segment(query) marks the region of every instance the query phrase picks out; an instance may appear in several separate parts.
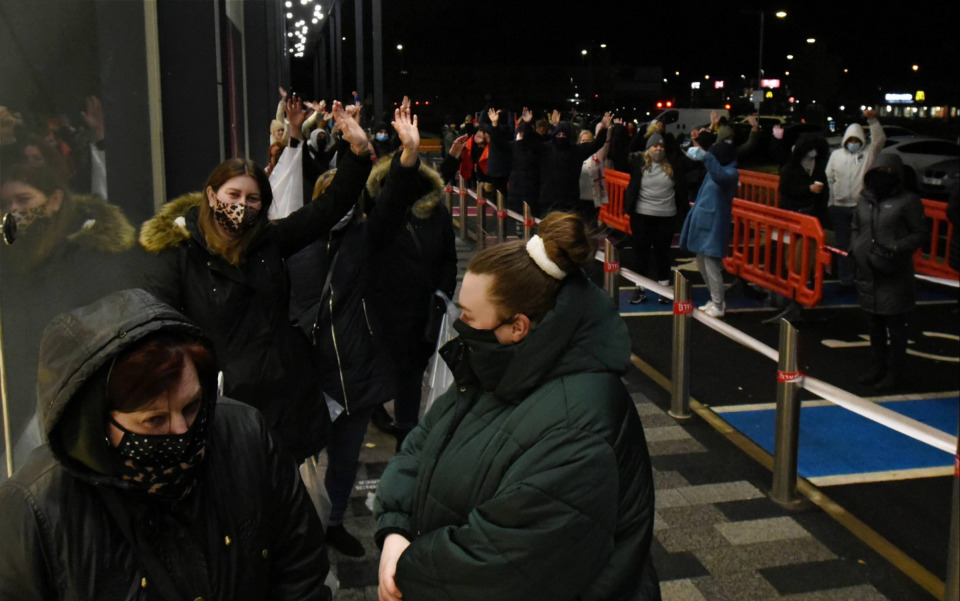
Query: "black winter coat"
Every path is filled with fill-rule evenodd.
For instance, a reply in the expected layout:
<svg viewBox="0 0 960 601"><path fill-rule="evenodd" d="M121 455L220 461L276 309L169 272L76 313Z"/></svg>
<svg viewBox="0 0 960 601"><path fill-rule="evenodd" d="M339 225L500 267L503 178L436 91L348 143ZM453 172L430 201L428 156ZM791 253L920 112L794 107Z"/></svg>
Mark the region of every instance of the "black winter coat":
<svg viewBox="0 0 960 601"><path fill-rule="evenodd" d="M404 202L407 206L403 227L393 230L377 244L371 260L371 293L368 299L371 310L384 335L381 339L386 345L398 373L407 373L411 370L423 370L435 346L424 337L435 291L440 290L452 299L456 285L457 258L452 220L444 202L442 180L432 168L422 165L412 188L404 188ZM367 193L375 207L388 200L389 184L392 174L387 178L387 165L377 164L368 180Z"/></svg>
<svg viewBox="0 0 960 601"><path fill-rule="evenodd" d="M407 168L400 165L398 154L378 164L371 177L388 168L389 174L376 202L370 204L366 218L356 214L343 228L339 227L310 247L316 251L308 257L299 252L290 264L291 282L299 300L308 300L309 307L297 316L298 322L315 345L322 389L345 408L348 414L390 401L395 395L393 363L384 340L393 328L393 317L386 322L370 308L372 296L377 293L374 285L377 259L403 230L410 204L418 197L418 166ZM324 296L323 286L329 276L330 290ZM388 298L396 302L399 297L395 293ZM333 274L328 276L332 260Z"/></svg>
<svg viewBox="0 0 960 601"><path fill-rule="evenodd" d="M855 282L861 307L868 312L880 315L900 315L912 310L915 305L915 284L913 261L913 254L927 239L927 231L922 202L916 194L900 188L889 197L878 199L873 192L865 187L856 206L852 222L851 250L856 261L857 271ZM870 265L869 257L871 245L874 240L894 252L897 269L893 274L877 273ZM900 158L881 153L866 174L877 168L894 164L895 169L899 168Z"/></svg>
<svg viewBox="0 0 960 601"><path fill-rule="evenodd" d="M491 145L494 149L503 148L505 152L509 152L511 163L509 174L506 204L509 209L522 214L523 210L523 203L529 203L535 215L539 204L540 174L540 155L542 140L535 132L532 125L521 122L520 126L524 132L524 137L520 140L512 140L508 138L510 132L502 128L496 128L491 133Z"/></svg>
<svg viewBox="0 0 960 601"><path fill-rule="evenodd" d="M47 220L35 221L12 246L0 245L0 302L3 308L2 317L3 343L5 352L8 404L15 464L18 468L41 442L38 429L25 434L24 430L37 408L36 383L40 338L49 321L58 314L91 302L110 292L129 287L137 282L136 256L131 252L136 242L136 231L117 206L109 204L94 196L75 196L64 203L57 217L63 228L59 232L48 226ZM45 255L37 257L37 244L51 236L58 237ZM5 470L0 481L6 478Z"/></svg>
<svg viewBox="0 0 960 601"><path fill-rule="evenodd" d="M779 208L822 218L826 213L827 202L829 198L829 190L827 184L826 166L830 151L822 137L801 137L798 141L791 159L781 170L779 186L780 198ZM801 163L803 159L811 150L817 152L812 172L808 173ZM821 193L813 193L809 187L816 182L824 183Z"/></svg>
<svg viewBox="0 0 960 601"><path fill-rule="evenodd" d="M574 211L580 204L580 194L579 181L583 162L602 148L606 140L607 130L603 128L592 143L577 144L573 138L572 129L568 123L562 121L551 139L541 144L541 158L539 204L537 215L541 216L553 210L561 210ZM562 141L555 137L558 131L566 132L566 140Z"/></svg>
<svg viewBox="0 0 960 601"><path fill-rule="evenodd" d="M289 285L284 260L328 232L356 202L371 165L369 155L359 157L348 151L332 183L320 197L287 217L267 225L251 245L242 264L234 267L208 249L197 221L197 204L206 201L202 194L189 195L167 205L159 215L144 225L140 242L151 254L146 271L150 291L194 320L212 340L225 374L225 394L258 408L292 454L301 459L318 452L324 446L329 417L321 396L309 341L289 319ZM184 216L183 227L175 221Z"/></svg>
<svg viewBox="0 0 960 601"><path fill-rule="evenodd" d="M143 546L149 546L178 589L179 599L324 601L331 597L323 583L328 566L320 523L291 458L280 452L261 416L251 407L222 398L217 400L196 488L183 500L174 504L155 500L115 475L117 458L104 443L105 419L83 420L81 415L106 415L104 389L107 369L115 357L143 337L160 329L186 331L195 337L201 335L195 326L141 290L127 290L57 319L45 333L41 361L44 369L39 388L44 430L51 442L32 455L28 464L0 487L0 599L22 601L164 601L158 580L119 525L124 523Z"/></svg>

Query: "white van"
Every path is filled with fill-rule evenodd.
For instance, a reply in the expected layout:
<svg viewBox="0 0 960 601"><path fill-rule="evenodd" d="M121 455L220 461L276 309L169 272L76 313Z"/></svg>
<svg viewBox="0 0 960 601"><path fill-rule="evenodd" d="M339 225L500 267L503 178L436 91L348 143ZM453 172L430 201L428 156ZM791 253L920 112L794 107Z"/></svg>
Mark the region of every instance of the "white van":
<svg viewBox="0 0 960 601"><path fill-rule="evenodd" d="M715 110L722 116L729 118L729 110L721 108L713 109L709 108L673 108L665 111L654 119L663 121L665 126L664 133L673 133L678 139L682 133L688 136L691 130L710 125L711 112Z"/></svg>

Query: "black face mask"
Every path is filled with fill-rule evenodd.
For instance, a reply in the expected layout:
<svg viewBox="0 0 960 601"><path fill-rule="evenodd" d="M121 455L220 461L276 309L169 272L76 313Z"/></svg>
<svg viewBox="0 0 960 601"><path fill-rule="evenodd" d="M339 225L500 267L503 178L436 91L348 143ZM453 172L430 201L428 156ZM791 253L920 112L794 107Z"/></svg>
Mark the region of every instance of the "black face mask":
<svg viewBox="0 0 960 601"><path fill-rule="evenodd" d="M123 480L134 484L148 493L169 501L183 500L195 487L197 470L205 455L206 435L210 416L209 403L204 401L189 429L184 434L160 435L146 435L130 432L110 417L110 422L124 433L115 450L120 460L119 474Z"/></svg>
<svg viewBox="0 0 960 601"><path fill-rule="evenodd" d="M865 185L878 199L886 198L892 194L899 184L899 180L895 174L881 170L876 170L868 175L865 179Z"/></svg>
<svg viewBox="0 0 960 601"><path fill-rule="evenodd" d="M498 341L494 332L499 327L512 321L506 320L489 330L476 329L457 319L452 326L461 335L448 343L444 356L451 365L451 369L458 382L473 375L484 391L493 391L498 386L517 351L517 344L505 344Z"/></svg>

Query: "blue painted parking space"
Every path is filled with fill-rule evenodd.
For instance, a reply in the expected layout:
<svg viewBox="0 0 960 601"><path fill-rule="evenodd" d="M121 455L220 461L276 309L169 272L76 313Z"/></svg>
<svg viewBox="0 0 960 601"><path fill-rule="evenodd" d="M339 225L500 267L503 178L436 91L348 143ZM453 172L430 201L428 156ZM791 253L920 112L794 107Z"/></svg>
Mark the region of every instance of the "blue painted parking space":
<svg viewBox="0 0 960 601"><path fill-rule="evenodd" d="M815 403L801 407L798 473L807 479L875 473L887 473L934 468L952 468L954 461L953 455L943 452L869 420L838 406ZM960 397L939 398L880 402L884 407L956 436L958 431L958 412ZM774 443L775 406L758 410L726 411L719 407L714 408L729 423L772 454Z"/></svg>

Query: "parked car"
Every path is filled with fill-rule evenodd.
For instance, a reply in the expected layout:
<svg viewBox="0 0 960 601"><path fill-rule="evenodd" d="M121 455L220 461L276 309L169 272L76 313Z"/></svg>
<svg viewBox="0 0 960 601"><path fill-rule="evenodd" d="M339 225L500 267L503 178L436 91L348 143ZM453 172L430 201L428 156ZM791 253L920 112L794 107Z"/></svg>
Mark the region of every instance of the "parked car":
<svg viewBox="0 0 960 601"><path fill-rule="evenodd" d="M951 191L960 185L960 157L937 162L925 168L920 182L919 191L922 196L933 200L947 200Z"/></svg>
<svg viewBox="0 0 960 601"><path fill-rule="evenodd" d="M912 130L901 126L880 124L883 130L885 135L888 139L897 138L915 137L919 135ZM826 138L828 144L831 150L839 148L843 141L842 137L847 127L838 130L837 134ZM867 137L867 143L870 139L870 133L869 126L865 124L861 124Z"/></svg>
<svg viewBox="0 0 960 601"><path fill-rule="evenodd" d="M898 155L906 168L903 175L905 187L912 190L923 191L919 186L923 181L925 176L924 171L935 164L960 158L960 144L937 138L922 136L910 136L889 138L881 152Z"/></svg>

